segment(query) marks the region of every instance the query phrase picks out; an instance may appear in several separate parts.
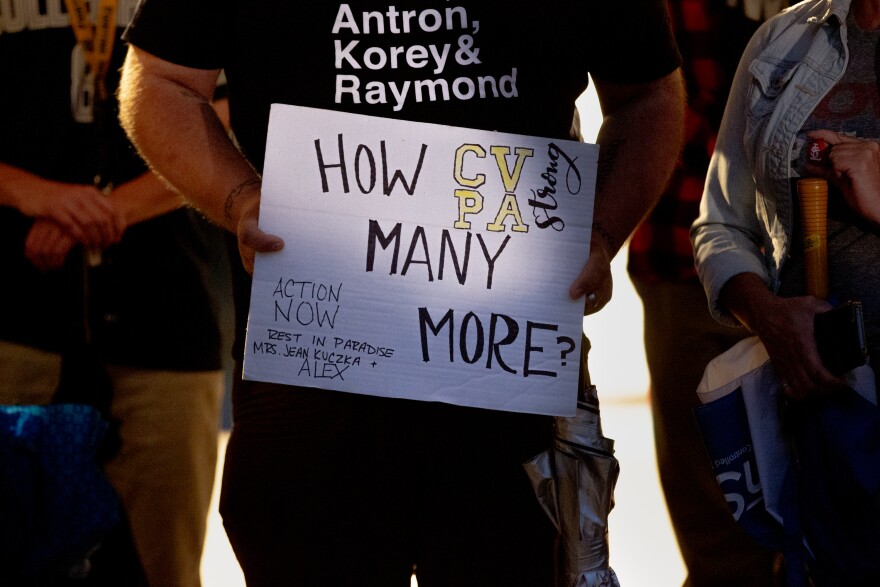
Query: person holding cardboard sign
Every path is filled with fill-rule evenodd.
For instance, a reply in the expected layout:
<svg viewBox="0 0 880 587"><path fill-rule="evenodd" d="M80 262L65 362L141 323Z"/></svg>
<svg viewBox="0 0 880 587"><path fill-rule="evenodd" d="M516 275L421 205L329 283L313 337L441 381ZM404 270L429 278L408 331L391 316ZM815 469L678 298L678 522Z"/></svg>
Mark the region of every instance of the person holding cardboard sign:
<svg viewBox="0 0 880 587"><path fill-rule="evenodd" d="M664 498L687 574L682 584L686 587L718 587L725 585L769 586L774 582L774 554L759 546L736 525L716 479L692 411L700 403L695 391L708 362L746 336L744 330L719 323L711 316L702 284L698 279L688 231L699 210L704 183L728 94L743 49L759 25L774 12L769 2L721 2L714 0L670 0L668 4L683 63L682 68L688 90L686 136L681 158L660 202L633 236L628 249L628 273L644 308L644 345L650 379L650 399L656 457ZM777 11L788 3L776 1Z"/></svg>
<svg viewBox="0 0 880 587"><path fill-rule="evenodd" d="M599 311L611 297L610 261L658 197L681 145L683 100L678 54L668 26L664 1L642 0L625 4L563 1L548 12L502 2L412 3L403 9L380 2L248 3L145 0L125 36L132 46L124 71L122 120L132 139L154 168L212 219L236 235L240 255L237 357L241 357L255 254L282 250L283 240L260 230L258 219L269 113L272 102L390 118L568 140L576 101L593 75L604 112L592 246L580 275L572 275L571 300L586 299L585 312ZM240 380L234 394L234 426L228 450L221 508L228 535L250 585L407 585L414 568L422 585L551 586L554 530L539 506L521 464L551 442L552 418ZM232 124L237 144L231 142L206 105L220 68L227 72Z"/></svg>

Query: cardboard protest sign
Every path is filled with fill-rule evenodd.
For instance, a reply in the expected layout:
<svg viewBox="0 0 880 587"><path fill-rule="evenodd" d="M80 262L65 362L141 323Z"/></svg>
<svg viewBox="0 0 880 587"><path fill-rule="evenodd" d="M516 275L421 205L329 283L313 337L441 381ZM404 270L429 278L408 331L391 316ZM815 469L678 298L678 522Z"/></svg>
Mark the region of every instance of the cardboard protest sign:
<svg viewBox="0 0 880 587"><path fill-rule="evenodd" d="M284 105L272 105L259 215L262 229L286 239L283 251L256 256L243 376L248 379L375 395L551 415L570 415L575 413L583 300L570 300L566 292L588 257L598 153L597 145L378 118Z"/></svg>

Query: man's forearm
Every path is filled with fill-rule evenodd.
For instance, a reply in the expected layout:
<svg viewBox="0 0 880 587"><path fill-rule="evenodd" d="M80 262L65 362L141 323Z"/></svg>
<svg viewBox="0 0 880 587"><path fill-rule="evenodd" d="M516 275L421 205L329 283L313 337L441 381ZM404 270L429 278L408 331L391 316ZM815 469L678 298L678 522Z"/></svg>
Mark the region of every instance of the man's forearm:
<svg viewBox="0 0 880 587"><path fill-rule="evenodd" d="M29 194L44 180L28 172L13 166L0 162L0 206L14 208L30 216L35 215L27 207Z"/></svg>
<svg viewBox="0 0 880 587"><path fill-rule="evenodd" d="M171 189L152 172L147 172L126 183L114 187L109 196L111 201L122 211L126 226L130 226L170 212L179 208L186 203L185 199L175 191Z"/></svg>
<svg viewBox="0 0 880 587"><path fill-rule="evenodd" d="M593 234L607 246L611 255L616 254L636 228L656 204L672 172L682 144L684 119L684 93L680 72L676 72L649 85L651 90L628 100L622 106L613 104L616 98L613 88L609 95L606 83L605 102L602 112L607 112L597 138L601 148L597 181ZM597 90L603 89L601 82L597 82Z"/></svg>
<svg viewBox="0 0 880 587"><path fill-rule="evenodd" d="M129 52L120 89L121 122L142 156L160 176L211 220L235 232L234 220L239 202L235 196L242 193L244 187L259 184L259 176L232 142L211 104L211 99L216 72L185 70L186 78L177 74L181 68L164 64L157 59L135 49Z"/></svg>

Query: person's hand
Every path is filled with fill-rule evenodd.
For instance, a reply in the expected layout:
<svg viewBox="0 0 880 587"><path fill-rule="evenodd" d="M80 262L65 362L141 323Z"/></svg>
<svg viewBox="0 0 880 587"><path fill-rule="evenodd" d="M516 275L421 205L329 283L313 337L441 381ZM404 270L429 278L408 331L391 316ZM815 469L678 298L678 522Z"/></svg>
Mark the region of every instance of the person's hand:
<svg viewBox="0 0 880 587"><path fill-rule="evenodd" d="M50 220L43 218L39 218L33 224L25 240L25 257L39 269L44 271L60 268L76 243L75 239L61 227Z"/></svg>
<svg viewBox="0 0 880 587"><path fill-rule="evenodd" d="M816 130L806 133L809 138L824 140L830 147L826 165L808 164L806 172L826 179L840 189L849 205L860 215L880 226L880 145L875 141L851 137L828 130Z"/></svg>
<svg viewBox="0 0 880 587"><path fill-rule="evenodd" d="M90 185L69 184L51 181L40 180L31 187L27 198L22 201L21 212L25 215L39 219L47 219L52 221L76 240L88 248L104 248L119 241L125 224L118 211L100 190Z"/></svg>
<svg viewBox="0 0 880 587"><path fill-rule="evenodd" d="M578 276L569 289L569 294L572 299L577 299L586 295L584 310L584 316L600 311L612 298L613 280L610 266L612 257L602 239L594 237L591 241L589 258Z"/></svg>
<svg viewBox="0 0 880 587"><path fill-rule="evenodd" d="M799 399L828 393L845 385L844 379L833 376L823 365L815 342L814 325L814 315L831 309L831 305L826 301L810 296L784 298L773 296L773 301L762 313L760 319L753 321L753 328L765 347L781 384L783 393L790 398Z"/></svg>
<svg viewBox="0 0 880 587"><path fill-rule="evenodd" d="M251 187L229 196L234 199L237 218L231 218L238 241L238 246L243 266L249 274L253 275L255 254L259 252L264 253L275 252L283 249L284 243L281 238L264 232L259 228L260 185L254 182Z"/></svg>

